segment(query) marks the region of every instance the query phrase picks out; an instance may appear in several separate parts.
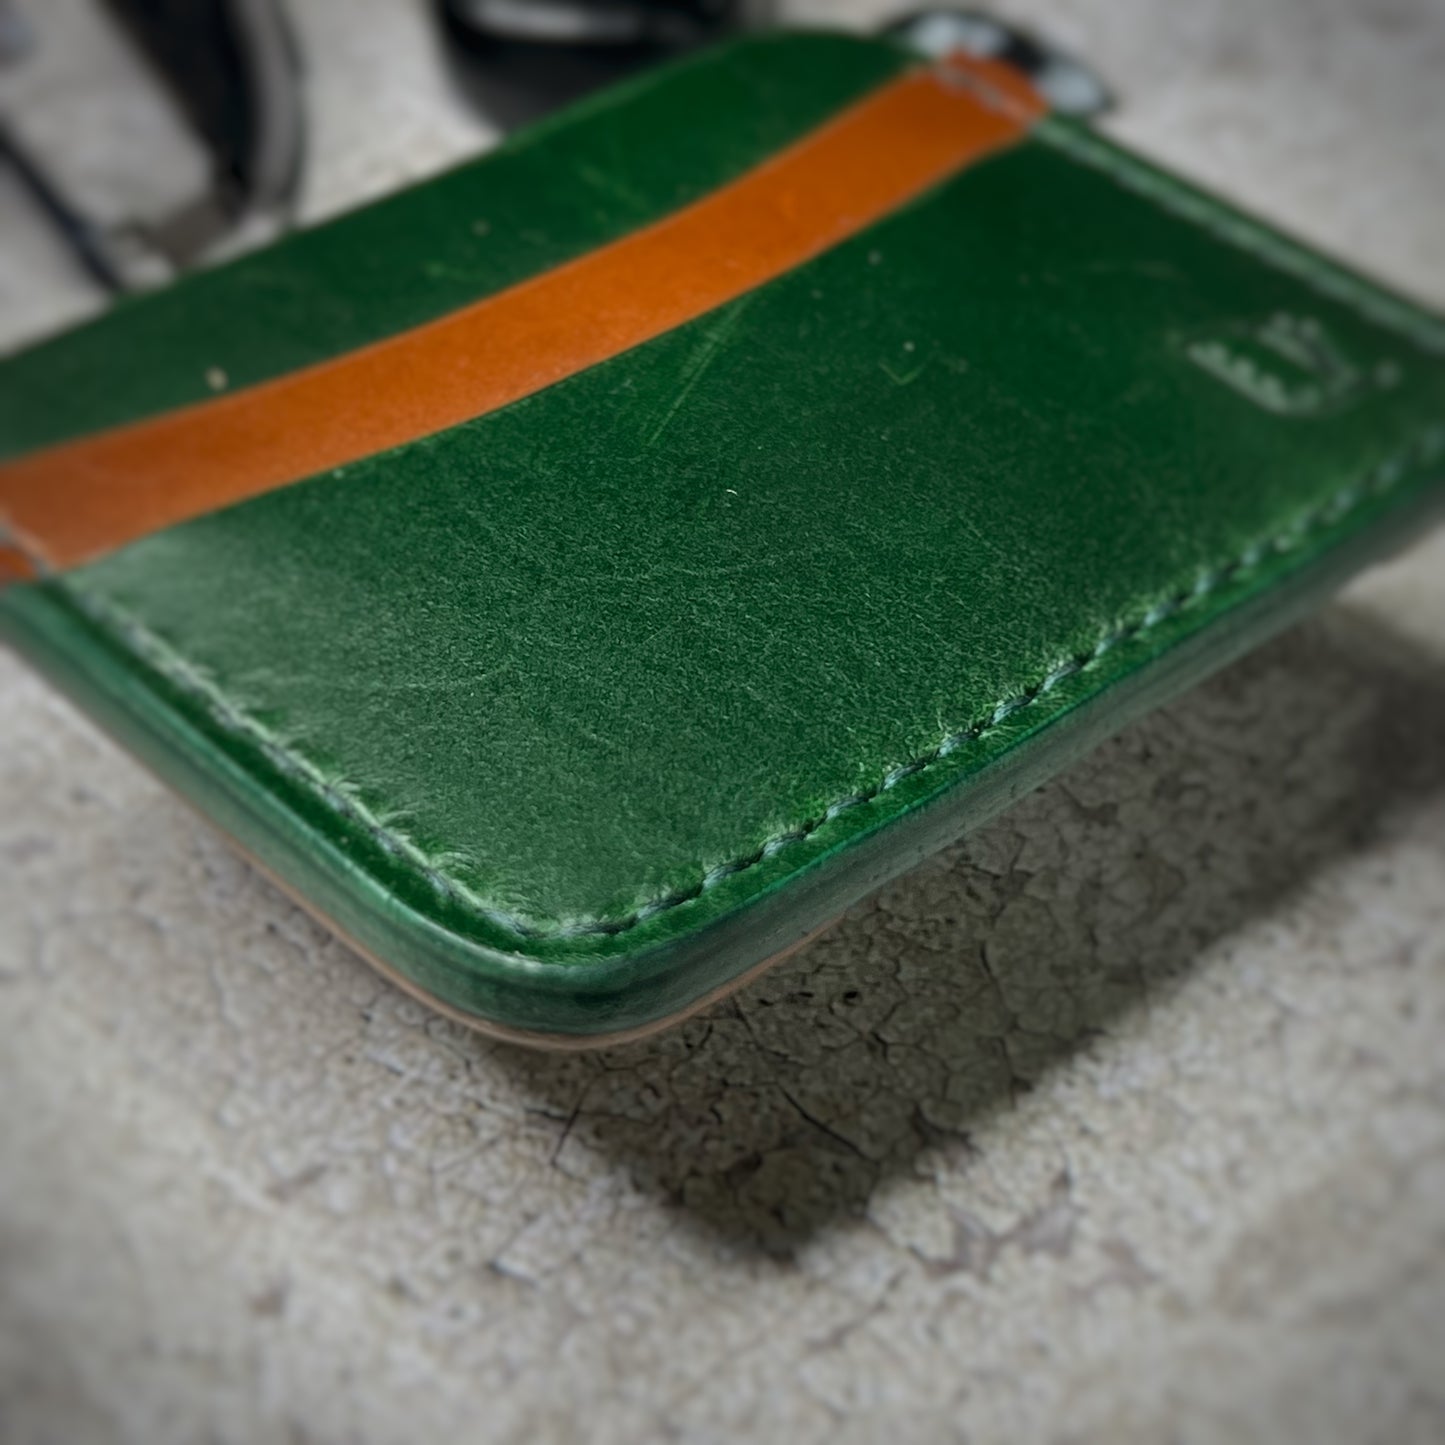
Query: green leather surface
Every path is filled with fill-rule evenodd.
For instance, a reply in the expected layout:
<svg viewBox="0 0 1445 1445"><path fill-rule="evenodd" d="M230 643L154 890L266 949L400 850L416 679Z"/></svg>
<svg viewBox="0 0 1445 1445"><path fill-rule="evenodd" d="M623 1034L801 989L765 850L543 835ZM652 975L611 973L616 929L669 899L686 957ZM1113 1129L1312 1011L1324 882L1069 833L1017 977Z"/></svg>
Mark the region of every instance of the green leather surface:
<svg viewBox="0 0 1445 1445"><path fill-rule="evenodd" d="M727 980L1034 782L1137 709L1227 658L1414 521L1445 468L1445 342L1440 325L1071 126L1051 120L1028 142L967 171L905 211L739 302L494 415L141 541L68 577L4 594L0 619L22 647L339 923L439 997L512 1026L583 1034L648 1022ZM121 313L4 366L0 443L8 452L194 398L210 364L249 381L396 329L594 245L726 178L898 67L888 47L826 36L749 42L649 81L445 180Z"/></svg>

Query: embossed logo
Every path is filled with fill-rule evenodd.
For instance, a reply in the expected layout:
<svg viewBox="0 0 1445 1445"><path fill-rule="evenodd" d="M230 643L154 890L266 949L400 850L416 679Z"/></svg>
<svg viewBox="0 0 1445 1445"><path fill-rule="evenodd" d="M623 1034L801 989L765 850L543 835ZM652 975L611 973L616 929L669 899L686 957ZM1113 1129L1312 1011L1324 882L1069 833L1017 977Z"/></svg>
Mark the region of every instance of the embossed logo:
<svg viewBox="0 0 1445 1445"><path fill-rule="evenodd" d="M1231 323L1188 337L1181 348L1190 361L1266 411L1282 416L1309 417L1332 412L1354 403L1370 393L1390 389L1400 382L1400 365L1387 358L1367 363L1350 354L1317 318L1278 311L1262 320Z"/></svg>

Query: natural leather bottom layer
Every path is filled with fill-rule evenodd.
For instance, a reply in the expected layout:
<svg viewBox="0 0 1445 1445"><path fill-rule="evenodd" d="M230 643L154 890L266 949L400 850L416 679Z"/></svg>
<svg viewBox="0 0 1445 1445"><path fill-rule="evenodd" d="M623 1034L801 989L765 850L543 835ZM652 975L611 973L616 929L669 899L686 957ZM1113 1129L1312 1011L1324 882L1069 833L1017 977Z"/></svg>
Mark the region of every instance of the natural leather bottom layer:
<svg viewBox="0 0 1445 1445"><path fill-rule="evenodd" d="M736 992L813 943L839 921L835 917L784 948L674 1012L638 1026L601 1034L581 1035L513 1028L457 1008L416 983L354 938L235 839L227 836L228 844L301 909L353 951L386 980L428 1008L484 1036L513 1045L554 1052L587 1052L639 1042L682 1022Z"/></svg>

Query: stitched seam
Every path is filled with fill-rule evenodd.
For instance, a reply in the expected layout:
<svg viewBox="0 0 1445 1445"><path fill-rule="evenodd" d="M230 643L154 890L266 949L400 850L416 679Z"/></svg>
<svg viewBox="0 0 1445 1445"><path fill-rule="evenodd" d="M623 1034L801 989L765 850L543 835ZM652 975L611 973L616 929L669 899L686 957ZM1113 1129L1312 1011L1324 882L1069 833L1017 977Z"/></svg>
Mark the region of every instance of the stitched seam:
<svg viewBox="0 0 1445 1445"><path fill-rule="evenodd" d="M360 826L388 856L411 865L442 896L469 904L492 922L527 938L546 936L527 921L489 903L448 874L437 861L353 794L346 784L329 779L319 767L294 748L278 740L271 731L232 702L222 689L174 648L125 610L68 577L58 576L53 579L75 599L87 616L119 634L134 652L182 690L204 704L212 720L226 732L244 739L284 776L307 787L334 812Z"/></svg>
<svg viewBox="0 0 1445 1445"><path fill-rule="evenodd" d="M873 786L841 796L814 816L776 834L753 850L705 870L694 884L655 897L619 919L592 917L566 923L533 921L497 907L445 871L445 865L386 822L342 784L328 779L318 766L276 739L264 725L241 710L203 673L123 609L69 579L55 579L89 615L118 632L134 652L181 689L206 705L213 720L225 731L248 740L279 772L308 788L332 810L361 828L387 855L414 868L440 896L470 908L492 924L528 941L622 934L663 913L688 903L810 836L843 813L872 803L905 780L921 773L989 735L1053 693L1064 682L1092 668L1117 647L1134 642L1275 557L1287 555L1319 531L1338 524L1367 501L1388 494L1406 478L1445 457L1445 424L1428 427L1408 444L1296 518L1290 526L1249 546L1224 565L1199 572L1192 585L1154 602L1138 617L1109 630L1084 652L1060 658L1031 684L1000 700L976 720L945 735L937 745L886 772Z"/></svg>
<svg viewBox="0 0 1445 1445"><path fill-rule="evenodd" d="M1032 134L1074 159L1109 176L1125 188L1207 231L1210 235L1252 255L1307 284L1323 296L1347 307L1363 318L1403 336L1427 353L1445 356L1445 323L1363 282L1213 199L1077 127L1046 116L1035 125Z"/></svg>

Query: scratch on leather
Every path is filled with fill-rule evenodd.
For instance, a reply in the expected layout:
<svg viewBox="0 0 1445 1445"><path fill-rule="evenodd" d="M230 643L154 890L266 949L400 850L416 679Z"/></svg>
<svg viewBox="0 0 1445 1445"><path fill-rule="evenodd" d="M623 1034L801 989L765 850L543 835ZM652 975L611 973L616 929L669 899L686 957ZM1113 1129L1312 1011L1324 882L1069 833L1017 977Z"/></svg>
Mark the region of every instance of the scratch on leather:
<svg viewBox="0 0 1445 1445"><path fill-rule="evenodd" d="M646 449L654 446L688 399L699 382L731 339L743 314L755 293L748 293L725 307L711 322L683 368L683 378L674 398L645 442Z"/></svg>

